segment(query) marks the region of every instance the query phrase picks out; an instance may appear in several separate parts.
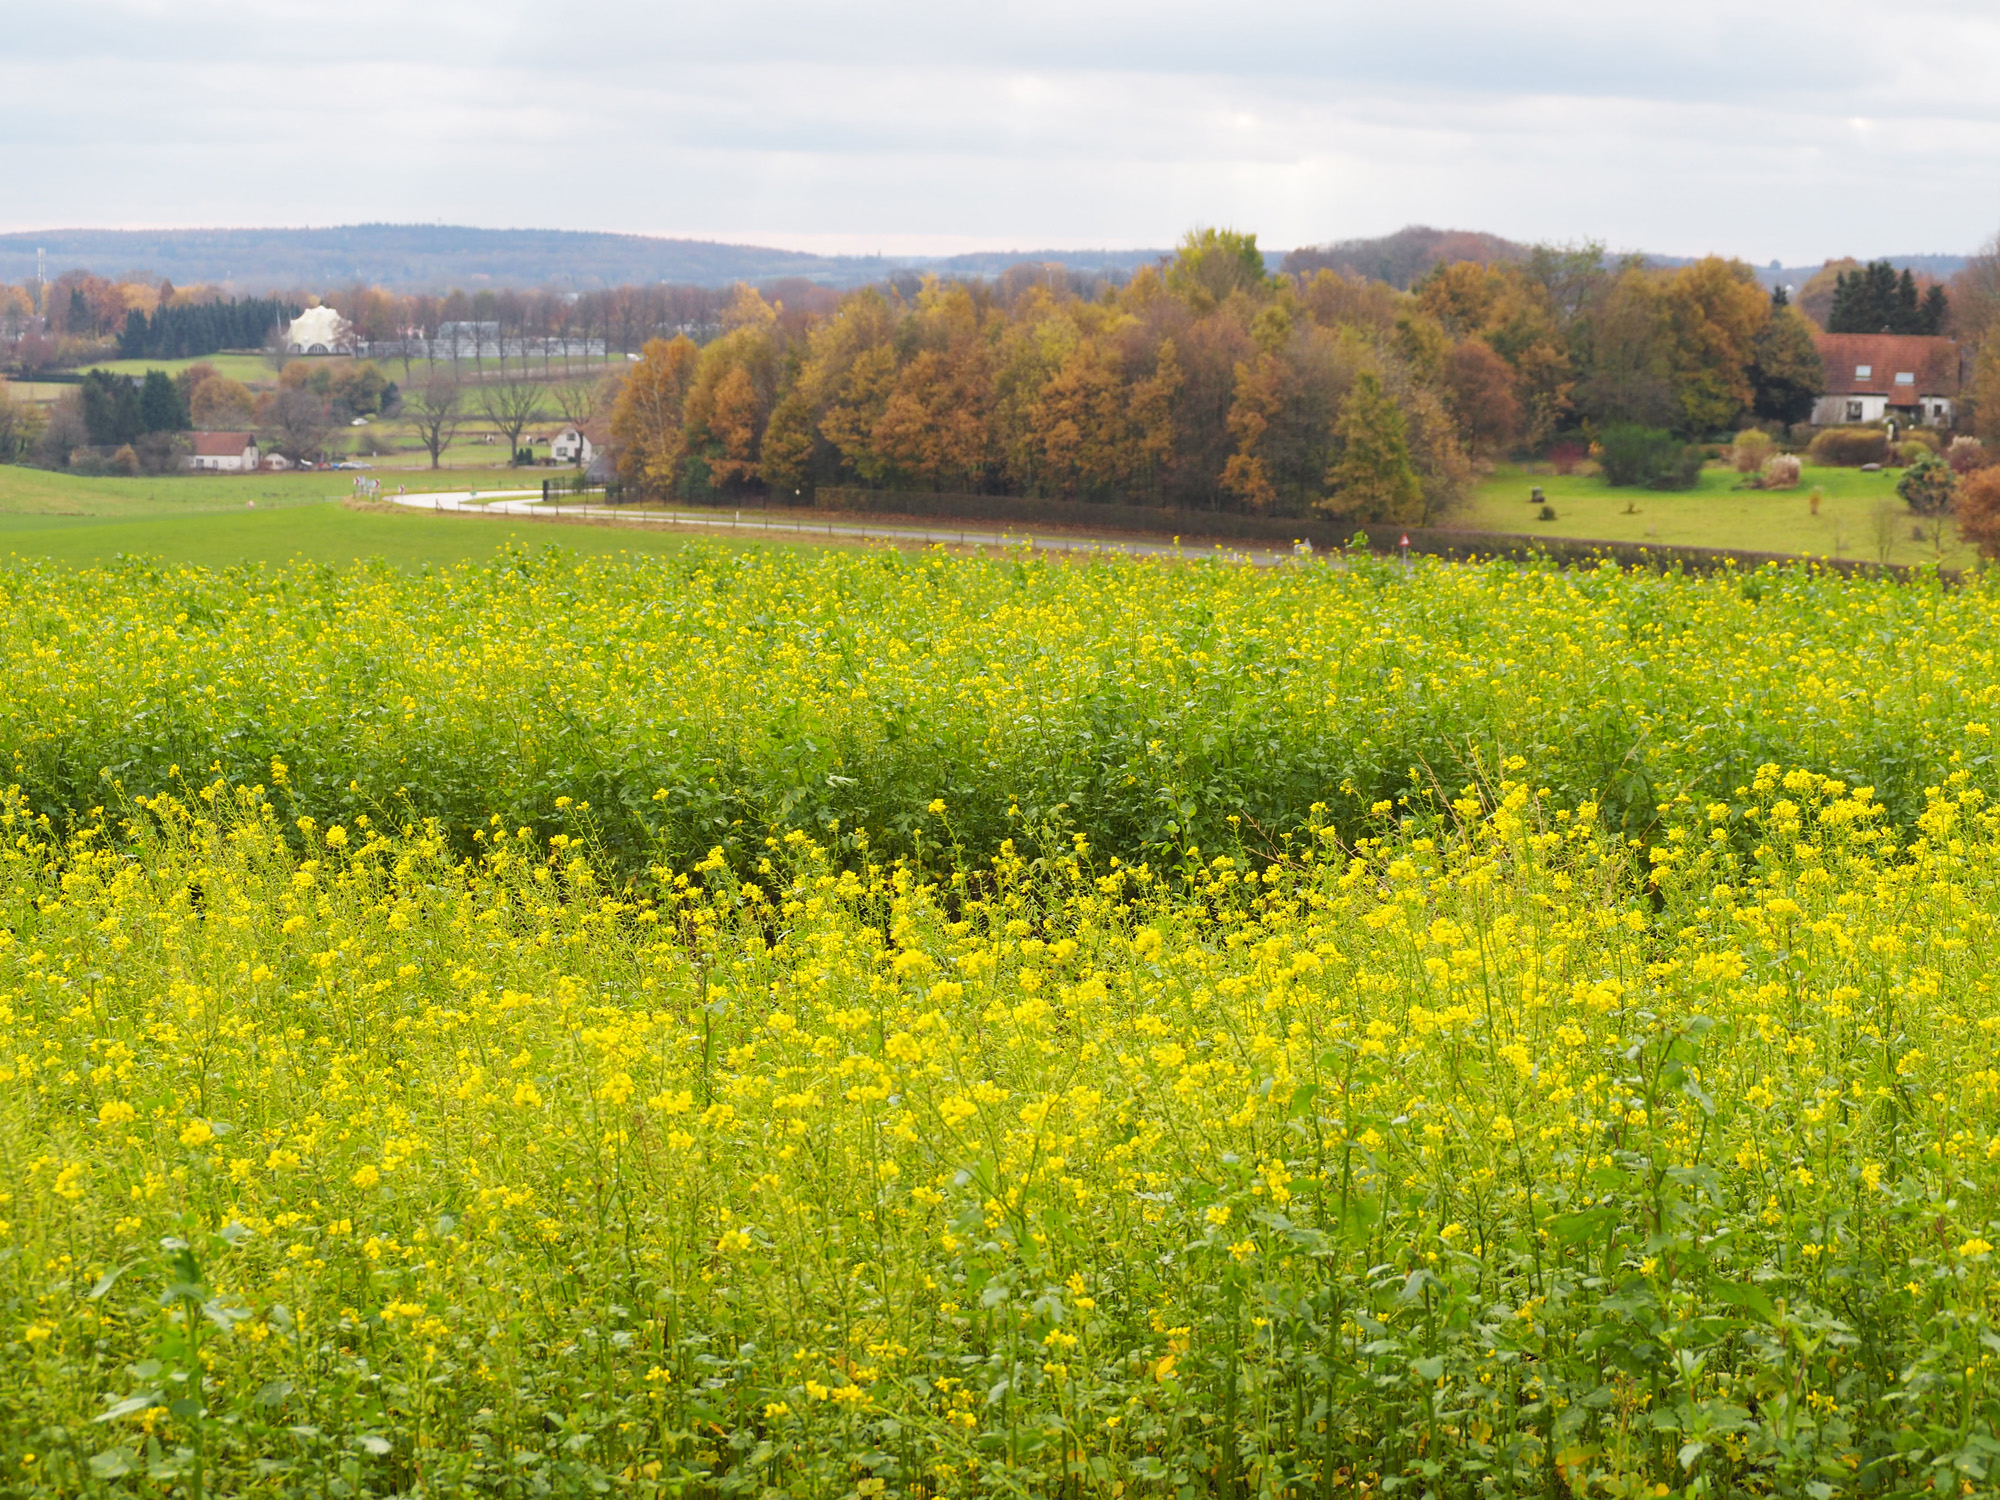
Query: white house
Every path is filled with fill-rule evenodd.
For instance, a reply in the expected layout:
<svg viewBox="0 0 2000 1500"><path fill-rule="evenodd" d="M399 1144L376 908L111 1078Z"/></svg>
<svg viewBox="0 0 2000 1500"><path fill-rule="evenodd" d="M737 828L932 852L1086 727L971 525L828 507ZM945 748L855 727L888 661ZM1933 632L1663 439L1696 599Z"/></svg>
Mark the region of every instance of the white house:
<svg viewBox="0 0 2000 1500"><path fill-rule="evenodd" d="M193 432L191 450L184 464L190 470L216 472L249 472L258 469L260 462L259 451L250 435L242 432L205 432Z"/></svg>
<svg viewBox="0 0 2000 1500"><path fill-rule="evenodd" d="M335 309L322 305L309 308L291 322L286 338L286 353L307 355L353 354L355 345L352 327Z"/></svg>
<svg viewBox="0 0 2000 1500"><path fill-rule="evenodd" d="M1824 370L1824 393L1815 405L1811 420L1815 425L1872 424L1893 418L1904 425L1950 426L1960 386L1961 357L1957 343L1949 338L1911 335L1821 334L1816 339Z"/></svg>
<svg viewBox="0 0 2000 1500"><path fill-rule="evenodd" d="M588 465L596 452L596 448L587 435L574 426L566 426L550 438L550 461L557 464Z"/></svg>

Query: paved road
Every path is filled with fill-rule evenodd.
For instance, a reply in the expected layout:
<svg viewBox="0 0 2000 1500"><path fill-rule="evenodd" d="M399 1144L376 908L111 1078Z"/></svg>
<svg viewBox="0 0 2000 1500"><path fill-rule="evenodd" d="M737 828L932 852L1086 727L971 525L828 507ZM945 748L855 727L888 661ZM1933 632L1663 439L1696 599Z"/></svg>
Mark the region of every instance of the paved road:
<svg viewBox="0 0 2000 1500"><path fill-rule="evenodd" d="M707 531L735 531L831 540L879 540L921 545L1013 547L1031 541L1036 550L1116 553L1135 556L1175 556L1183 558L1239 558L1265 567L1297 557L1292 549L1241 548L1062 534L1036 535L1026 530L998 530L941 523L898 525L715 510L693 511L642 510L589 502L543 503L540 490L439 492L401 495L384 493L381 498L411 509L548 520L610 520L633 525L678 526Z"/></svg>

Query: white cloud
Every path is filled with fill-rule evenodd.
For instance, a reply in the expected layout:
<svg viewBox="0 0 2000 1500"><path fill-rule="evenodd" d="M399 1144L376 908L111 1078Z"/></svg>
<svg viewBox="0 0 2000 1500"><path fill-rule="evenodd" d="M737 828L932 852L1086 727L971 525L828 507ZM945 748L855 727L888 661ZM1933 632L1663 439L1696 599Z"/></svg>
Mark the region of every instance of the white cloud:
<svg viewBox="0 0 2000 1500"><path fill-rule="evenodd" d="M764 0L722 7L583 0L554 13L522 1L76 0L59 8L0 0L1 227L416 220L685 233L847 249L1164 245L1191 222L1237 223L1279 247L1430 222L1681 253L1720 249L1758 259L1970 248L2000 223L2000 18L1981 5L1937 3L1899 10L1888 42L1880 8L1843 0L1781 15L1703 0L1668 7L1534 0L1501 8L1452 0L1222 7L1185 1L988 8L867 0L839 7Z"/></svg>

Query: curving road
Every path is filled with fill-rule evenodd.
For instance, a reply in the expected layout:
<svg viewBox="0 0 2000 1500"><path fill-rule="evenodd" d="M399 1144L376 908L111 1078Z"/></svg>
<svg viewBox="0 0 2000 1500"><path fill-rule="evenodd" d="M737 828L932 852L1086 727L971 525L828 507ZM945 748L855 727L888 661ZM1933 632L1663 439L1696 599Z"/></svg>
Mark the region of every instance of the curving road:
<svg viewBox="0 0 2000 1500"><path fill-rule="evenodd" d="M1061 534L1035 535L1023 530L1000 530L939 522L897 525L819 517L773 515L762 512L640 510L584 500L544 503L540 491L470 491L380 495L376 497L410 509L522 519L612 521L627 525L674 526L703 531L731 531L834 541L863 540L976 547L999 547L1029 544L1040 551L1101 552L1138 556L1241 559L1264 567L1312 555L1291 549L1253 548Z"/></svg>

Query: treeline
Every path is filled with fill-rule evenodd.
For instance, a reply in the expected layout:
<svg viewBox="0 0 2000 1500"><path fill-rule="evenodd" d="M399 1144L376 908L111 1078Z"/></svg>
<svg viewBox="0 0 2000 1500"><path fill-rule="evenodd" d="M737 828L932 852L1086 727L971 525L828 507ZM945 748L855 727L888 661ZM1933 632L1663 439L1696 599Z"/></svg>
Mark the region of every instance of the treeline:
<svg viewBox="0 0 2000 1500"><path fill-rule="evenodd" d="M150 316L139 308L128 312L119 344L121 358L179 359L201 357L223 351L262 348L275 331L300 314L299 305L273 298L249 298L183 304L163 304Z"/></svg>
<svg viewBox="0 0 2000 1500"><path fill-rule="evenodd" d="M910 296L882 287L848 294L826 313L803 316L740 288L706 347L684 337L651 341L614 403L610 434L625 479L653 493L697 500L768 494L804 498L821 485L979 492L1405 522L1433 520L1463 494L1477 458L1589 439L1609 424L1636 423L1702 438L1748 420L1801 421L1821 388L1821 367L1810 328L1795 310L1764 294L1745 265L1715 258L1669 272L1606 259L1601 249L1534 249L1519 263L1442 265L1409 292L1336 272L1271 276L1251 236L1211 230L1189 236L1169 264L1088 296L1057 282L925 283Z"/></svg>
<svg viewBox="0 0 2000 1500"><path fill-rule="evenodd" d="M1949 301L1944 286L1934 283L1921 294L1915 277L1907 267L1899 274L1891 262L1882 259L1850 272L1841 272L1836 277L1826 331L1838 334L1869 334L1884 333L1933 336L1945 332L1949 315Z"/></svg>

